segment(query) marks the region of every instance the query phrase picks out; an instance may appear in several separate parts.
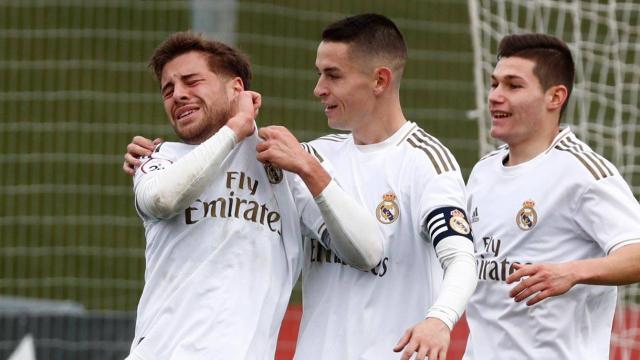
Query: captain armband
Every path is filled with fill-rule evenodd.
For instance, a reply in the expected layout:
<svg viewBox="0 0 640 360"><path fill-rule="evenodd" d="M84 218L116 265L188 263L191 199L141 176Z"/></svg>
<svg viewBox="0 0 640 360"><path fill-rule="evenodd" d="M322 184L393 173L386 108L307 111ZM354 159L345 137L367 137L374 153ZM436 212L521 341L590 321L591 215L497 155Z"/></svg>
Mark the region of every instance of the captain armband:
<svg viewBox="0 0 640 360"><path fill-rule="evenodd" d="M463 236L473 242L473 238L471 232L471 228L465 214L465 210L455 207L441 207L430 212L423 225L423 231L429 235L432 241L434 248L442 240L451 236Z"/></svg>

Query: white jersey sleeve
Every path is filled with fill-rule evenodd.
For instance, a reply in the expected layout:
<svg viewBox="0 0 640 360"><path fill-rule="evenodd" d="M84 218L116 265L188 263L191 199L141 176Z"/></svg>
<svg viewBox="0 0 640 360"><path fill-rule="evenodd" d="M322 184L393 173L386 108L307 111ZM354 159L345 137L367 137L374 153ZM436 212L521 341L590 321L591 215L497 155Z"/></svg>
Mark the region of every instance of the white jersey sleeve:
<svg viewBox="0 0 640 360"><path fill-rule="evenodd" d="M616 174L592 183L577 200L575 216L579 226L596 241L605 252L609 253L613 248L640 240L637 224L640 224L640 206L626 183L614 167L610 166ZM636 224L636 226L613 226L613 224Z"/></svg>
<svg viewBox="0 0 640 360"><path fill-rule="evenodd" d="M153 157L142 164L134 180L134 188L136 203L136 207L142 215L159 219L172 217L179 211L193 202L196 198L211 181L222 162L236 144L236 138L234 132L224 125L218 132L198 146L192 151L174 163L165 156Z"/></svg>

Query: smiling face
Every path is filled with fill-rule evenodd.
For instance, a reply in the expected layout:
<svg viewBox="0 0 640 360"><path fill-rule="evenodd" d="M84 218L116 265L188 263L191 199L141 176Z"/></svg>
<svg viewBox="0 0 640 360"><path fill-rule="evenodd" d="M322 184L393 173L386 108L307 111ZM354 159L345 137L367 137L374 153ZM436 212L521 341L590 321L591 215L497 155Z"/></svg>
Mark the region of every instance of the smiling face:
<svg viewBox="0 0 640 360"><path fill-rule="evenodd" d="M185 142L191 144L199 144L213 135L224 125L231 115L231 100L235 98L238 88L236 79L230 79L215 73L209 68L206 57L202 52L192 51L175 57L163 67L160 81L165 111L177 135Z"/></svg>
<svg viewBox="0 0 640 360"><path fill-rule="evenodd" d="M350 53L348 44L339 42L330 42L322 41L318 47L315 65L318 71L319 78L314 89L314 95L319 97L325 107L324 111L327 117L329 126L333 129L346 130L353 130L359 127L367 121L371 112L374 108L375 98L373 91L375 84L374 68L363 60L358 61L357 56Z"/></svg>
<svg viewBox="0 0 640 360"><path fill-rule="evenodd" d="M533 70L535 65L533 61L517 57L506 57L499 60L492 74L491 87L488 98L489 109L492 119L491 136L504 142L511 146L520 144L536 137L540 128L554 124L546 120L547 116L547 96Z"/></svg>

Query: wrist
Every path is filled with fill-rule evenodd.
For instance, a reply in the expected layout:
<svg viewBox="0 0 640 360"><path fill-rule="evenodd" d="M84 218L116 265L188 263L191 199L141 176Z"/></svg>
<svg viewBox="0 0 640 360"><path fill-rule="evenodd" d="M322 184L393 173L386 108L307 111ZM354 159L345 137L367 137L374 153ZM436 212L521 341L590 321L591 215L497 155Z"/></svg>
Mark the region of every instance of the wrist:
<svg viewBox="0 0 640 360"><path fill-rule="evenodd" d="M248 136L253 132L253 119L246 118L246 115L241 114L237 114L227 121L225 125L232 131L235 137L236 143L241 141ZM247 122L251 122L251 125L247 125Z"/></svg>
<svg viewBox="0 0 640 360"><path fill-rule="evenodd" d="M229 126L228 125L224 125L218 132L219 134L228 138L232 141L234 147L239 141L238 136L234 130Z"/></svg>
<svg viewBox="0 0 640 360"><path fill-rule="evenodd" d="M318 197L327 187L331 181L331 177L318 161L309 154L309 158L299 164L296 172L305 183L314 198Z"/></svg>
<svg viewBox="0 0 640 360"><path fill-rule="evenodd" d="M582 266L585 265L584 261L576 261L563 264L566 268L567 274L569 274L570 280L572 286L583 283L585 284L589 283L592 279L597 277L597 274L593 272L596 268L591 266Z"/></svg>
<svg viewBox="0 0 640 360"><path fill-rule="evenodd" d="M452 330L452 326L450 326L447 322L440 318L435 316L428 316L424 319L431 322L432 324L437 323L440 328L447 330L445 331L451 332Z"/></svg>

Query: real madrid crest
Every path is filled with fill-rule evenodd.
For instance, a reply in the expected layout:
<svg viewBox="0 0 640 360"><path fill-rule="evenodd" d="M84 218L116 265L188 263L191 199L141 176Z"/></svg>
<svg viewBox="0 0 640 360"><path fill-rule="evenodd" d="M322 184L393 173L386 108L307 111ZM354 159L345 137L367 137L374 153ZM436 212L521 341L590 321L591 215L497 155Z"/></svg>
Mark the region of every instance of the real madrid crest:
<svg viewBox="0 0 640 360"><path fill-rule="evenodd" d="M450 215L451 215L449 222L449 226L455 231L459 233L464 235L468 235L471 231L471 229L465 217L464 213L456 209L456 210L451 211Z"/></svg>
<svg viewBox="0 0 640 360"><path fill-rule="evenodd" d="M390 224L397 220L399 216L400 212L399 208L396 202L395 203L396 196L393 192L389 192L383 195L383 200L379 204L376 209L376 216L379 222L386 224Z"/></svg>
<svg viewBox="0 0 640 360"><path fill-rule="evenodd" d="M534 200L528 200L523 203L523 207L518 211L516 218L516 223L521 230L527 231L533 228L537 223L538 217L537 213L534 208L535 204Z"/></svg>
<svg viewBox="0 0 640 360"><path fill-rule="evenodd" d="M275 166L270 163L265 163L264 166L266 173L268 179L271 184L277 184L281 182L283 178L283 170Z"/></svg>

